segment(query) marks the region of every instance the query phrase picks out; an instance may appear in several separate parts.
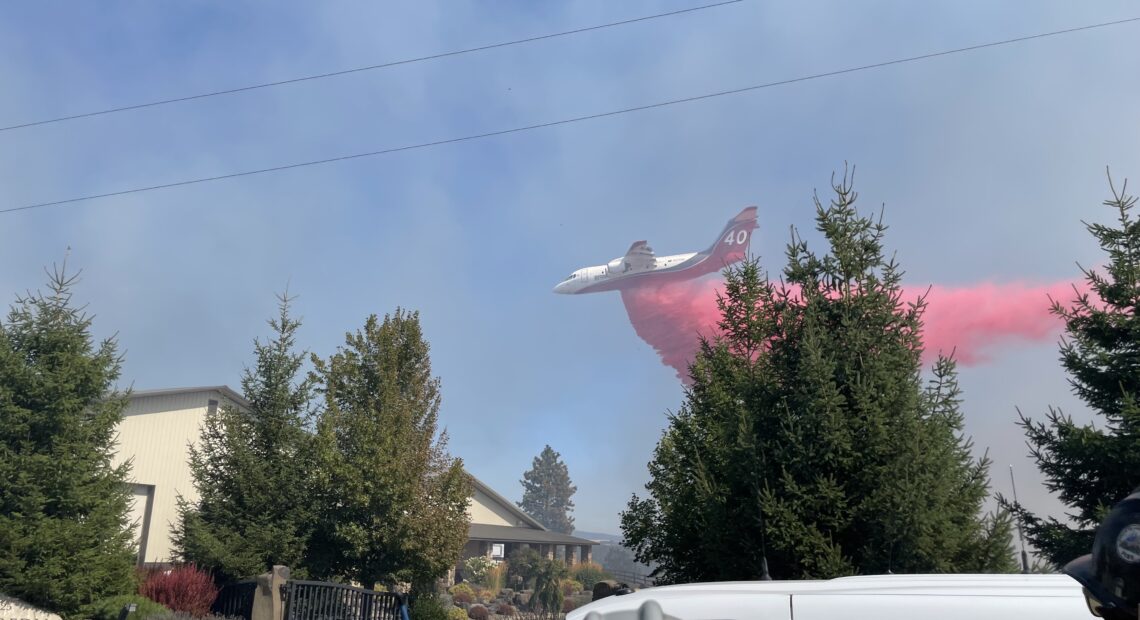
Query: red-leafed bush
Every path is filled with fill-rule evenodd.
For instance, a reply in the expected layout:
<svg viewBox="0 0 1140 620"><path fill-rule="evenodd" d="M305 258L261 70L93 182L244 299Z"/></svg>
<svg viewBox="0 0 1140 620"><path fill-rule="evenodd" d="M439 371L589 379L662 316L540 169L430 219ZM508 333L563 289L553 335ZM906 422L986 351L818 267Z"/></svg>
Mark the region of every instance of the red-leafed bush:
<svg viewBox="0 0 1140 620"><path fill-rule="evenodd" d="M150 574L140 586L139 594L163 605L176 612L186 612L195 617L201 617L207 615L217 595L218 591L210 575L193 565L184 565L165 571Z"/></svg>
<svg viewBox="0 0 1140 620"><path fill-rule="evenodd" d="M472 605L468 610L468 617L472 620L487 620L490 614L486 607L482 605Z"/></svg>

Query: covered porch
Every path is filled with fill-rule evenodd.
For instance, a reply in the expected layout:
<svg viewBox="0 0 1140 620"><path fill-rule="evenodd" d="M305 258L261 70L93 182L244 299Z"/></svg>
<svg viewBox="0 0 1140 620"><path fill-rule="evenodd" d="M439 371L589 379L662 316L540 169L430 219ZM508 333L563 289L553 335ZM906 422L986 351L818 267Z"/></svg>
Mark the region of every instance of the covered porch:
<svg viewBox="0 0 1140 620"><path fill-rule="evenodd" d="M516 527L474 523L470 525L468 540L463 550L459 563L452 572L449 582L453 584L464 579L463 572L463 563L471 557L482 556L497 560L504 560L517 550L529 548L534 549L543 557L560 560L571 566L577 564L592 561L592 549L596 542L564 534L525 527Z"/></svg>

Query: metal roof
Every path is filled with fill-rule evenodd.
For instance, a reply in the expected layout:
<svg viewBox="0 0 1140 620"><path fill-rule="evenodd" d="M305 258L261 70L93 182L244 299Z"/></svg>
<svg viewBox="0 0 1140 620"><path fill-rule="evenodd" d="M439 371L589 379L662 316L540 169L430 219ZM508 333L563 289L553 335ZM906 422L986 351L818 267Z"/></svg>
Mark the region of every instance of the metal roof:
<svg viewBox="0 0 1140 620"><path fill-rule="evenodd" d="M560 533L523 527L471 523L469 527L468 539L501 542L511 542L534 543L579 545L598 545L596 542Z"/></svg>
<svg viewBox="0 0 1140 620"><path fill-rule="evenodd" d="M155 396L162 396L175 395L200 392L216 392L220 393L228 399L245 408L250 409L251 405L244 397L228 386L224 385L219 385L215 386L209 386L174 388L153 389L143 390L132 390L130 394L131 398L141 398Z"/></svg>

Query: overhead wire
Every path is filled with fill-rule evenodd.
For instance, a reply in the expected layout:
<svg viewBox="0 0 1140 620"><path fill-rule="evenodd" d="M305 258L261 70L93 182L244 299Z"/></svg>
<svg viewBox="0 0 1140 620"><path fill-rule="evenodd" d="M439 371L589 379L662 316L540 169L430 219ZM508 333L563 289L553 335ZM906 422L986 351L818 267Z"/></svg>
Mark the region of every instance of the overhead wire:
<svg viewBox="0 0 1140 620"><path fill-rule="evenodd" d="M348 155L161 184L53 201L0 209L0 214L68 204L99 199L280 171L450 144L581 122L732 95L801 82L924 60L955 54L1077 32L1140 21L1140 17L1125 19L1042 33L864 65L749 86L569 118L517 127Z"/></svg>
<svg viewBox="0 0 1140 620"><path fill-rule="evenodd" d="M174 98L124 106L0 127L0 132L32 127L158 106L303 82L421 62L545 40L689 13L743 2L745 0L725 0L719 2L661 13L521 39L394 61L378 64L227 89Z"/></svg>

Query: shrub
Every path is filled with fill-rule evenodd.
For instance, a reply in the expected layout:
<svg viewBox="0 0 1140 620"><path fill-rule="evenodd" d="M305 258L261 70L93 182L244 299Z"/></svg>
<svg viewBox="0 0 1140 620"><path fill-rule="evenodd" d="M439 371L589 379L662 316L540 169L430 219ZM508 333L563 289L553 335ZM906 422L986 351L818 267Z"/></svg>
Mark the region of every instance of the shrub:
<svg viewBox="0 0 1140 620"><path fill-rule="evenodd" d="M564 596L560 584L566 573L565 565L559 561L543 560L537 568L535 580L535 594L531 602L531 609L539 609L549 614L557 614L562 607Z"/></svg>
<svg viewBox="0 0 1140 620"><path fill-rule="evenodd" d="M468 616L466 611L458 607L451 607L447 612L447 616L448 620L468 620Z"/></svg>
<svg viewBox="0 0 1140 620"><path fill-rule="evenodd" d="M582 584L583 589L588 590L592 590L596 582L612 578L599 564L592 562L578 564L571 568L571 577Z"/></svg>
<svg viewBox="0 0 1140 620"><path fill-rule="evenodd" d="M561 581L561 588L564 595L568 596L574 594L583 590L583 584L573 579L565 579Z"/></svg>
<svg viewBox="0 0 1140 620"><path fill-rule="evenodd" d="M467 615L472 620L487 620L490 614L486 607L482 605L472 605L467 611Z"/></svg>
<svg viewBox="0 0 1140 620"><path fill-rule="evenodd" d="M449 592L453 597L460 593L465 593L470 596L474 598L475 592L471 585L467 583L460 583L453 586L449 589Z"/></svg>
<svg viewBox="0 0 1140 620"><path fill-rule="evenodd" d="M516 614L516 609L510 604L505 603L498 606L497 613L500 615L508 616L512 616Z"/></svg>
<svg viewBox="0 0 1140 620"><path fill-rule="evenodd" d="M486 585L486 577L489 570L494 567L496 563L491 559L485 556L473 556L464 562L465 573L470 580L474 583L482 585Z"/></svg>
<svg viewBox="0 0 1140 620"><path fill-rule="evenodd" d="M81 615L92 620L117 620L120 613L124 606L132 603L136 604L136 611L128 615L128 620L144 620L151 616L168 613L169 609L158 603L139 595L121 595L101 600L87 606L82 610Z"/></svg>
<svg viewBox="0 0 1140 620"><path fill-rule="evenodd" d="M570 599L565 599L562 604L562 612L567 613L571 612L579 606L576 600Z"/></svg>
<svg viewBox="0 0 1140 620"><path fill-rule="evenodd" d="M495 564L492 568L487 571L485 578L485 585L496 595L503 590L506 584L506 579L509 567L506 562L500 562Z"/></svg>
<svg viewBox="0 0 1140 620"><path fill-rule="evenodd" d="M139 594L163 605L173 611L179 611L188 613L195 617L201 617L207 615L218 594L218 590L210 575L191 564L177 567L171 570L153 573L149 575L140 587Z"/></svg>
<svg viewBox="0 0 1140 620"><path fill-rule="evenodd" d="M512 585L517 585L519 589L527 589L531 587L538 567L543 559L534 548L517 549L509 555L508 568L508 576Z"/></svg>
<svg viewBox="0 0 1140 620"><path fill-rule="evenodd" d="M234 617L223 616L212 614L196 618L188 613L184 612L168 612L170 611L148 616L142 620L235 620Z"/></svg>
<svg viewBox="0 0 1140 620"><path fill-rule="evenodd" d="M449 609L444 604L440 597L430 594L415 597L409 608L409 613L411 620L448 620L449 616Z"/></svg>

